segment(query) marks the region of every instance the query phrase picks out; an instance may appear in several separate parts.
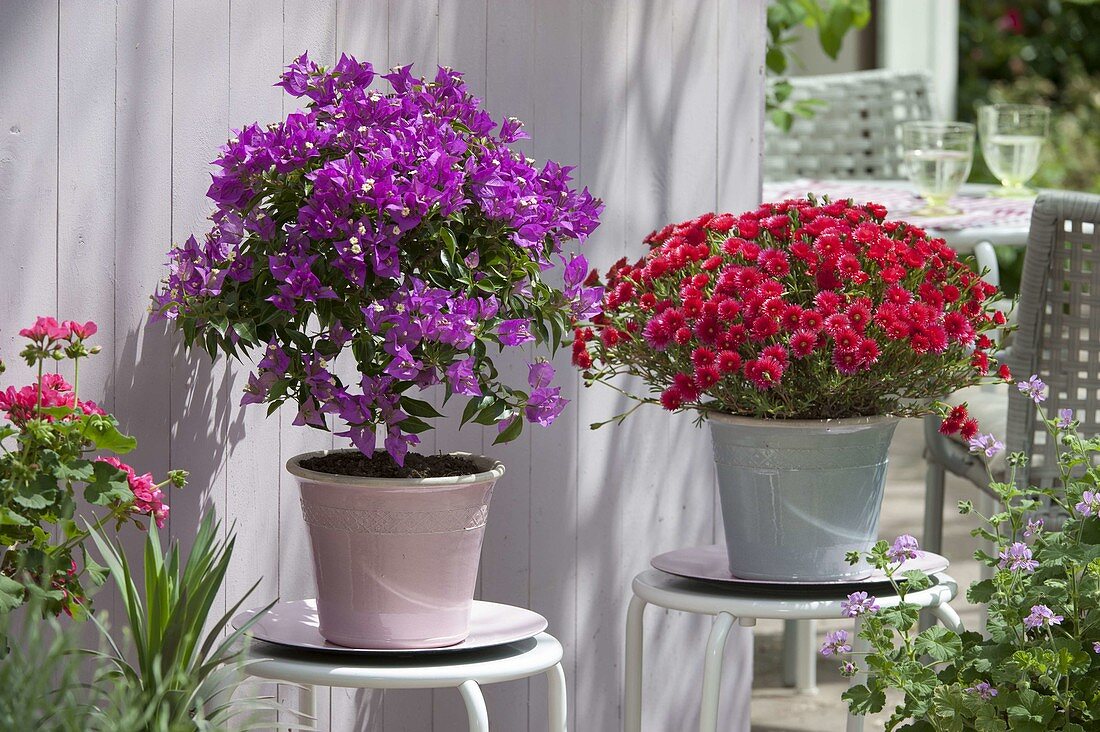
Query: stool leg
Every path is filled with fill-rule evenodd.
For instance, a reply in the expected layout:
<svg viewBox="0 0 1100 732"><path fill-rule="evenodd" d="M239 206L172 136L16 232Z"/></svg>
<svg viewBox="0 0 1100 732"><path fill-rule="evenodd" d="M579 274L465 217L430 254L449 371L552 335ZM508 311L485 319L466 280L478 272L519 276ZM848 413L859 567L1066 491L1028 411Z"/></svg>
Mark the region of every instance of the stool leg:
<svg viewBox="0 0 1100 732"><path fill-rule="evenodd" d="M862 619L858 617L855 619L854 636L851 644L853 649L852 660L862 670L851 679L850 687L865 684L867 680L866 667L866 655L869 650L869 643L859 636L862 626ZM863 732L864 726L864 717L853 715L850 711L847 718L846 732Z"/></svg>
<svg viewBox="0 0 1100 732"><path fill-rule="evenodd" d="M795 640L794 644L796 656L795 661L795 684L796 692L800 694L813 695L818 693L816 682L816 637L817 621L812 619L795 621Z"/></svg>
<svg viewBox="0 0 1100 732"><path fill-rule="evenodd" d="M310 723L316 722L316 710L315 687L312 685L302 685L299 689L298 696L299 700L298 705L298 711L300 716L297 722L307 721Z"/></svg>
<svg viewBox="0 0 1100 732"><path fill-rule="evenodd" d="M783 620L781 678L783 686L788 687L797 687L797 674L798 648L796 638L798 620Z"/></svg>
<svg viewBox="0 0 1100 732"><path fill-rule="evenodd" d="M479 686L474 680L467 680L458 687L467 709L469 728L471 732L489 732L488 716L484 698Z"/></svg>
<svg viewBox="0 0 1100 732"><path fill-rule="evenodd" d="M633 596L629 605L627 618L625 664L624 699L624 732L641 732L642 706L642 680L644 649L643 644L643 617L647 602L637 596Z"/></svg>
<svg viewBox="0 0 1100 732"><path fill-rule="evenodd" d="M724 651L729 632L734 622L734 616L722 611L716 617L709 636L706 652L699 728L700 732L717 732L720 686Z"/></svg>
<svg viewBox="0 0 1100 732"><path fill-rule="evenodd" d="M947 628L957 633L961 634L964 630L963 624L959 615L949 603L945 603L931 609L934 616Z"/></svg>
<svg viewBox="0 0 1100 732"><path fill-rule="evenodd" d="M567 732L567 691L563 667L559 663L547 671L548 682L549 714L549 732Z"/></svg>

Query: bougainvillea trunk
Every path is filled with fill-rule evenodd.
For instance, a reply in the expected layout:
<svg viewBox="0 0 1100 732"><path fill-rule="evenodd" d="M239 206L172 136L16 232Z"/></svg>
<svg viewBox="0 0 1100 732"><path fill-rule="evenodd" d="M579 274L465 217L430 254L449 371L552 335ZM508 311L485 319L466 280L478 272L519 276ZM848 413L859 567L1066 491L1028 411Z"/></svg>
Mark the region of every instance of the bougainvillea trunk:
<svg viewBox="0 0 1100 732"><path fill-rule="evenodd" d="M866 564L851 565L846 558L848 551L867 552L876 540L887 467L887 453L898 418L876 417L829 420L768 420L712 414L708 418L712 436L731 574L746 579L820 582L864 578L871 570Z"/></svg>
<svg viewBox="0 0 1100 732"><path fill-rule="evenodd" d="M286 469L298 479L304 516L309 529L316 578L320 633L330 642L351 648L406 649L445 647L466 639L490 498L495 484L504 472L504 465L487 458L468 456L482 472L466 476L420 479L363 478L319 473L301 467L301 461L325 453L308 453L291 458Z"/></svg>

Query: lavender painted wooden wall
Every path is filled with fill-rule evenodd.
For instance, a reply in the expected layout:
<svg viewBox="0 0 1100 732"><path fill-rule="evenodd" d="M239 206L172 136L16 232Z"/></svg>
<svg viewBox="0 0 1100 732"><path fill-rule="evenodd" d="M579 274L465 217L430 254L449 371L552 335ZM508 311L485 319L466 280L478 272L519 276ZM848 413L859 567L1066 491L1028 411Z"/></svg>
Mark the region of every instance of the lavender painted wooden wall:
<svg viewBox="0 0 1100 732"><path fill-rule="evenodd" d="M166 246L204 228L209 162L233 126L291 112L292 101L272 86L282 65L303 50L324 63L343 51L384 66L414 61L421 69L439 63L461 69L495 115L512 114L528 122L530 156L578 164L577 177L608 203L603 225L591 242L590 259L601 268L623 255L640 253L640 238L654 227L715 208L738 210L757 203L760 177L764 0L175 0L0 0L0 321L0 351L16 380L28 375L14 361L17 329L39 313L98 321L103 352L82 377L82 394L102 399L141 440L134 464L160 474L170 466L191 470L191 485L171 495L171 532L185 540L207 504L236 525L239 546L223 601L231 602L260 577L257 600L310 596L312 571L295 488L280 464L298 452L331 445L331 437L292 428L286 413L270 419L237 406L243 370L180 353L174 337L145 323L147 297L159 278ZM624 401L608 389L583 390L564 357L558 360L573 405L550 430L531 430L519 442L497 449L480 433L447 424L426 439L426 450L488 450L509 466L494 498L478 592L483 598L526 605L546 615L565 647L572 729L582 732L619 730L624 619L630 579L654 553L714 539L717 516L708 441L688 420L645 409L622 426L589 431L587 425L620 412ZM649 611L646 728L666 732L694 727L706 623L699 618ZM451 691L368 693L333 690L322 694L322 730L465 730L457 695ZM545 730L545 686L541 679L486 690L494 728L506 732ZM730 642L724 729L746 731L752 638L740 630Z"/></svg>

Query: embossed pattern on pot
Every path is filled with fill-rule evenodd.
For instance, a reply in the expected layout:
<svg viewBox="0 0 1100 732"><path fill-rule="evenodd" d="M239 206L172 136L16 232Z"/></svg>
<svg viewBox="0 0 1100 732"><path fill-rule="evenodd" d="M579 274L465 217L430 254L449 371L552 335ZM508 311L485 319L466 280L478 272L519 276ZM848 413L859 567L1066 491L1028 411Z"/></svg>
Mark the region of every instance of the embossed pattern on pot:
<svg viewBox="0 0 1100 732"><path fill-rule="evenodd" d="M351 533L382 534L427 534L474 530L485 526L488 515L488 505L433 512L407 512L376 510L355 510L331 506L310 504L303 500L301 504L305 521L309 525Z"/></svg>

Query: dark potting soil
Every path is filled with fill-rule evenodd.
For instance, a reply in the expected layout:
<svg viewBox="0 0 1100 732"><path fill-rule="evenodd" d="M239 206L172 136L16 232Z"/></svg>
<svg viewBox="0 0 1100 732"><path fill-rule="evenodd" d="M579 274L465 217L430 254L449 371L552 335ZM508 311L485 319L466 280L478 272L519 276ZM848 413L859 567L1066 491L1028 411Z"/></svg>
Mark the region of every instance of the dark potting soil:
<svg viewBox="0 0 1100 732"><path fill-rule="evenodd" d="M369 457L355 450L335 452L301 461L301 467L317 472L358 477L385 478L411 478L415 479L462 476L482 472L474 462L468 458L451 455L422 455L411 452L406 455L404 466L399 466L386 451L378 451Z"/></svg>

